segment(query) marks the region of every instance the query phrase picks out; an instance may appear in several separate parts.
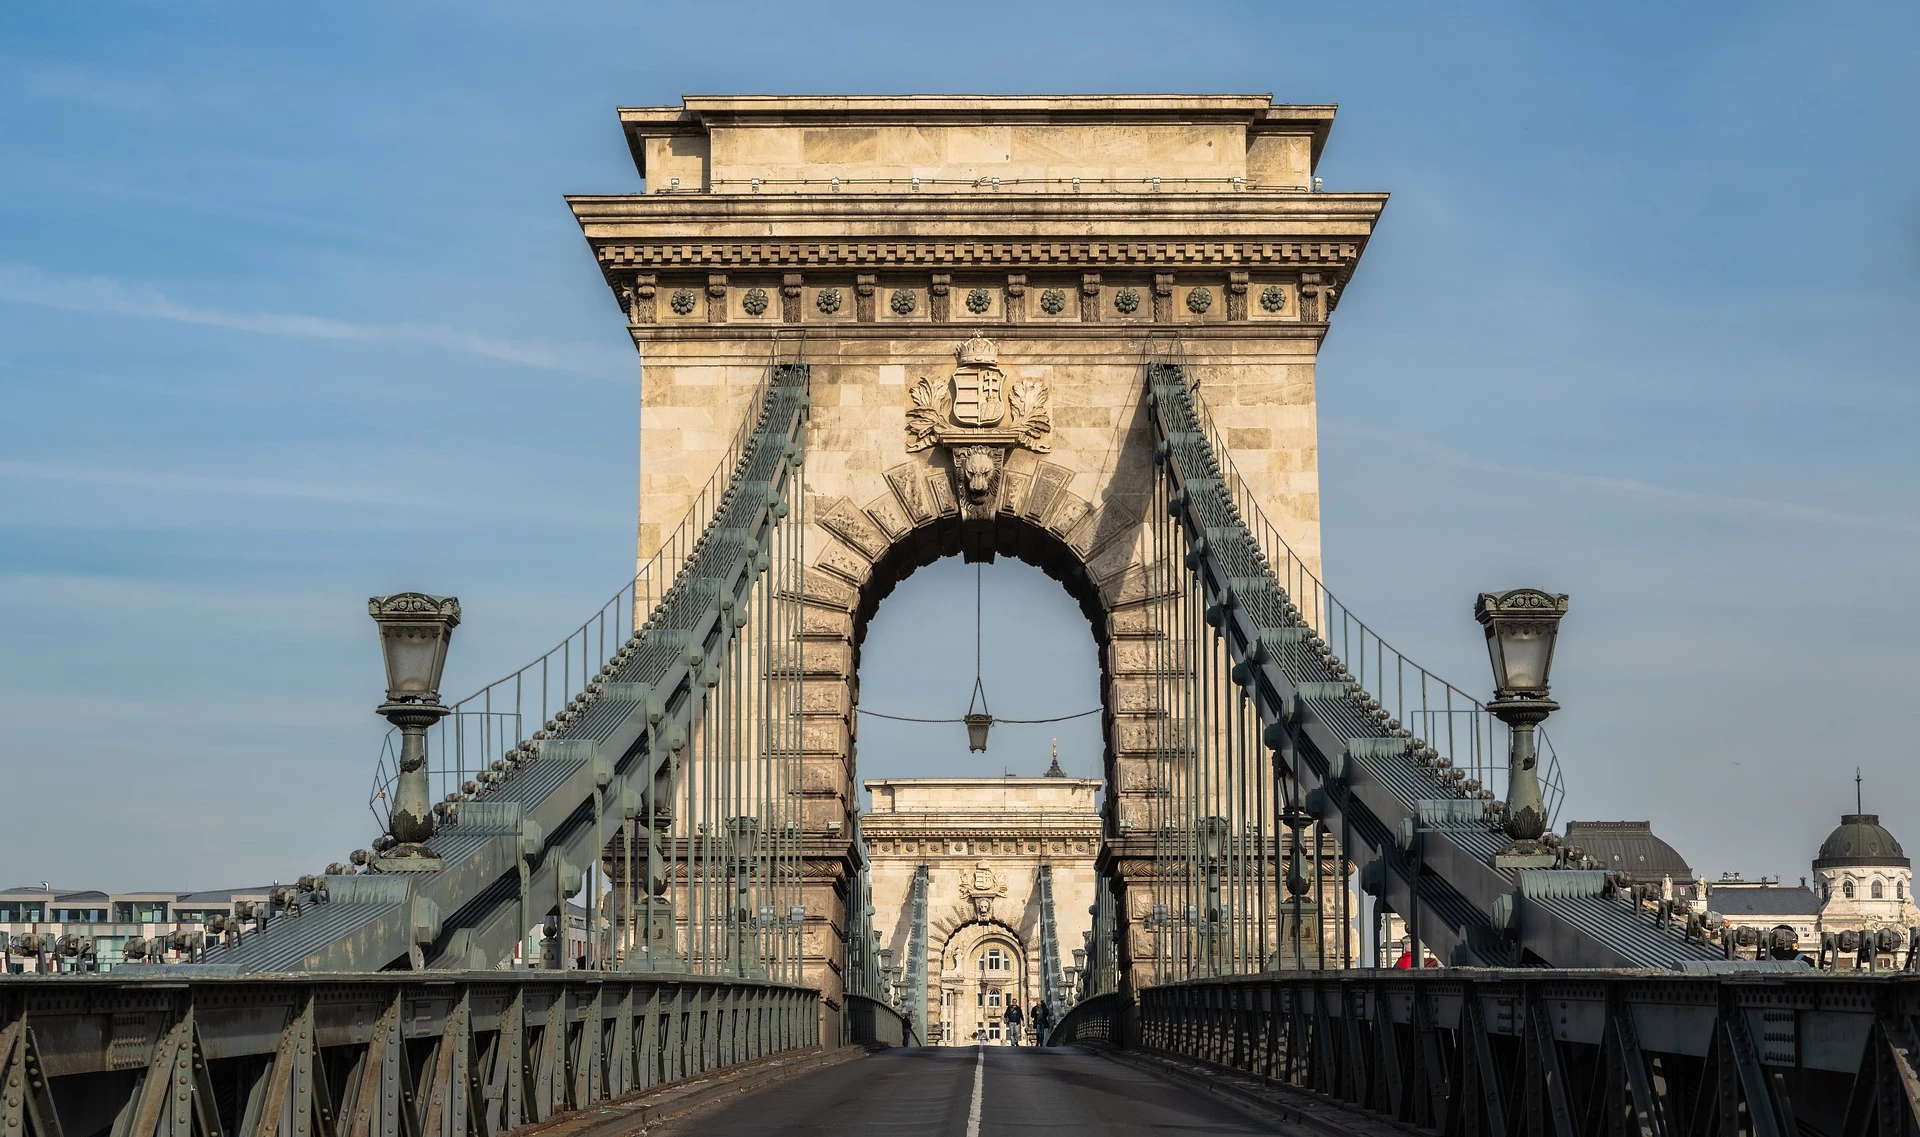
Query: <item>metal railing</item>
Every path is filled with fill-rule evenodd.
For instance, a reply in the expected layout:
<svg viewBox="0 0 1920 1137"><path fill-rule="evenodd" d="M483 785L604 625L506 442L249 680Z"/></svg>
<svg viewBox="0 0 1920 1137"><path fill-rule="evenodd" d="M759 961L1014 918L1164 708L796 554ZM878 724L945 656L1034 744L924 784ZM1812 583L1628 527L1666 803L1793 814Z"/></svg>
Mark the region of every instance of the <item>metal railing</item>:
<svg viewBox="0 0 1920 1137"><path fill-rule="evenodd" d="M1146 363L1177 367L1187 376L1193 409L1211 448L1229 497L1285 594L1302 613L1304 621L1322 637L1355 684L1390 713L1393 727L1403 727L1462 774L1461 783L1489 790L1496 799L1506 799L1508 727L1493 716L1478 698L1442 679L1395 648L1333 594L1265 514L1258 497L1238 471L1225 436L1216 423L1202 394L1202 383L1187 362L1184 343L1176 338L1150 341ZM1542 788L1551 827L1556 821L1565 795L1563 774L1550 738L1543 727L1536 732Z"/></svg>
<svg viewBox="0 0 1920 1137"><path fill-rule="evenodd" d="M1043 1044L1057 1046L1088 1042L1119 1043L1121 1039L1122 1021L1128 1005L1118 992L1105 992L1088 997L1071 1006L1049 1031Z"/></svg>
<svg viewBox="0 0 1920 1137"><path fill-rule="evenodd" d="M615 654L635 636L699 550L701 540L727 500L733 478L756 426L758 408L764 407L782 345L776 333L763 377L746 404L748 408L708 481L697 492L680 522L629 582L554 647L523 666L452 704L451 713L427 730L428 769L433 799L443 802L452 794L472 796L489 773L504 769L503 755L525 742L538 730L554 731L554 716L578 701ZM385 734L370 793L368 806L384 832L397 781L401 732L395 727Z"/></svg>
<svg viewBox="0 0 1920 1137"><path fill-rule="evenodd" d="M1139 1045L1147 1050L1251 1074L1275 1092L1302 1094L1418 1130L1474 1137L1508 1137L1516 1133L1577 1137L1631 1133L1654 1137L1709 1133L1779 1137L1801 1134L1914 1133L1920 1121L1914 1062L1920 1055L1920 978L1797 974L1680 977L1644 972L1436 969L1277 974L1193 981L1143 990L1139 1011Z"/></svg>
<svg viewBox="0 0 1920 1137"><path fill-rule="evenodd" d="M85 976L0 979L0 1132L26 1137L108 1131L124 1137L166 1137L177 1134L332 1133L347 1137L405 1134L496 1134L740 1064L820 1045L820 996L815 990L754 980L515 971L439 972L430 980L403 972L237 978Z"/></svg>

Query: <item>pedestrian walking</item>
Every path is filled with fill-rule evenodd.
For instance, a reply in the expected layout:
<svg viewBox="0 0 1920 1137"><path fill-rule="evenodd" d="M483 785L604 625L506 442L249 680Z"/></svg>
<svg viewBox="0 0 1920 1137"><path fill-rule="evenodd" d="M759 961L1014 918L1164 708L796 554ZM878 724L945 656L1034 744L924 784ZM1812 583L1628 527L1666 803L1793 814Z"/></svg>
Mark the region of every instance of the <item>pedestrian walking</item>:
<svg viewBox="0 0 1920 1137"><path fill-rule="evenodd" d="M1018 1001L1010 1003L1005 1012L1004 1019L1008 1030L1008 1034L1012 1045L1019 1046L1021 1030L1024 1016Z"/></svg>
<svg viewBox="0 0 1920 1137"><path fill-rule="evenodd" d="M1036 1045L1045 1045L1047 1033L1052 1023L1051 1010L1045 1002L1036 1002L1031 1009L1029 1017L1034 1032Z"/></svg>

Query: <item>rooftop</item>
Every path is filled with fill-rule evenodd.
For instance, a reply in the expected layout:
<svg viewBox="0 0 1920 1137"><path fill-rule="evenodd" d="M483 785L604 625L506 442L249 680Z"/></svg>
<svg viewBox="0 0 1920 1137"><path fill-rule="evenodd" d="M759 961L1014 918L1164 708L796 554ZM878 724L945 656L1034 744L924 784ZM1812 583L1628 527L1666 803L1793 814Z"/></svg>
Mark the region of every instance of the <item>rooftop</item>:
<svg viewBox="0 0 1920 1137"><path fill-rule="evenodd" d="M1707 902L1709 909L1733 920L1755 916L1776 917L1814 917L1820 914L1820 903L1812 890L1804 885L1783 887L1773 882L1723 882L1710 883Z"/></svg>
<svg viewBox="0 0 1920 1137"><path fill-rule="evenodd" d="M653 192L771 192L803 184L837 192L948 191L991 183L993 190L1073 185L1074 190L1120 185L1172 190L1175 182L1208 192L1248 188L1306 190L1337 111L1331 104L1275 105L1270 94L1110 94L1106 95L684 96L680 106L620 108L619 115L637 169Z"/></svg>

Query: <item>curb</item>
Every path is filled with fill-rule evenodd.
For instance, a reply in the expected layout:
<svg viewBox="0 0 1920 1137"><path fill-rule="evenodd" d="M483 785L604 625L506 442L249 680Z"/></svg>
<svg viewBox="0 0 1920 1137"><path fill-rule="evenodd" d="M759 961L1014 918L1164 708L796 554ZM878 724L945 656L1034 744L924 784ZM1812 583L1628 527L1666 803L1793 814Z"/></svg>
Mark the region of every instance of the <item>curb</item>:
<svg viewBox="0 0 1920 1137"><path fill-rule="evenodd" d="M538 1125L525 1127L515 1132L542 1137L636 1137L666 1123L762 1089L779 1082L868 1056L871 1049L858 1044L830 1049L815 1047L735 1066L689 1081L677 1082L569 1114Z"/></svg>
<svg viewBox="0 0 1920 1137"><path fill-rule="evenodd" d="M1291 1126L1326 1137L1403 1137L1410 1134L1428 1135L1428 1131L1406 1126L1370 1113L1361 1113L1329 1099L1232 1068L1146 1051L1129 1051L1101 1045L1096 1051L1109 1059L1174 1082L1274 1126Z"/></svg>

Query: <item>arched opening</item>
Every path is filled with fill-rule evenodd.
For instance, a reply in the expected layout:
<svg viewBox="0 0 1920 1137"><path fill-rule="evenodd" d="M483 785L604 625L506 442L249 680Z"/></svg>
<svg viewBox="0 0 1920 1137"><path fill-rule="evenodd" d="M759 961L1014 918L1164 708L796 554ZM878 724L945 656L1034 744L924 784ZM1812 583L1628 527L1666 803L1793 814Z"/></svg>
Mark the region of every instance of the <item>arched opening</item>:
<svg viewBox="0 0 1920 1137"><path fill-rule="evenodd" d="M1850 880L1844 882L1842 888L1844 897L1849 900L1855 899L1855 884Z"/></svg>
<svg viewBox="0 0 1920 1137"><path fill-rule="evenodd" d="M992 561L981 548L962 558L957 524L935 541L899 540L877 560L853 610L849 774L860 795L862 839L868 852L874 942L899 964L902 1003L923 1008L930 1042L1012 1044L1011 1007L1065 1006L1092 936L1111 755L1107 609L1076 555L1057 536L1024 522L1004 518L993 527ZM985 753L970 750L962 723L976 682L976 665L994 722Z"/></svg>
<svg viewBox="0 0 1920 1137"><path fill-rule="evenodd" d="M1876 900L1880 900L1884 898L1884 886L1882 881L1875 879L1871 885L1871 897Z"/></svg>
<svg viewBox="0 0 1920 1137"><path fill-rule="evenodd" d="M1048 769L1056 740L1061 768L1075 778L1104 778L1103 714L1046 723L1008 721L1060 717L1101 708L1104 694L1098 644L1079 605L1060 585L1034 566L1010 558L983 565L949 557L915 571L892 591L862 626L857 669L858 775L861 779L942 776L1040 775ZM976 588L980 602L979 643L985 698L996 718L985 753L969 751L964 727L953 722L913 722L881 716L954 720L968 708L975 679Z"/></svg>

